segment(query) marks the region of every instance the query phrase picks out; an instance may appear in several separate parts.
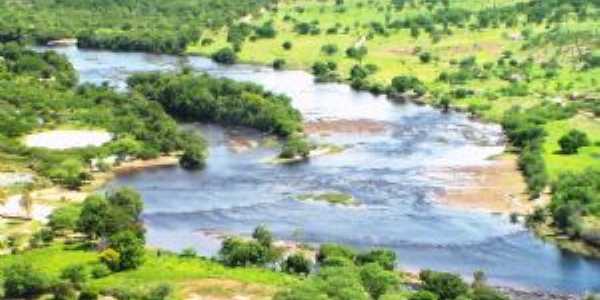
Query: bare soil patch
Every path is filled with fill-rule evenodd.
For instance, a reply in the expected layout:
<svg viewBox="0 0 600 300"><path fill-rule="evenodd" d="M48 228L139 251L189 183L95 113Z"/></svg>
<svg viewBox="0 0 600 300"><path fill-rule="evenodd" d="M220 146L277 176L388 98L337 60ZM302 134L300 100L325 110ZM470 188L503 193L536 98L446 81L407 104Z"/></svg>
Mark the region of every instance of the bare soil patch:
<svg viewBox="0 0 600 300"><path fill-rule="evenodd" d="M165 155L154 159L144 160L136 160L132 161L124 162L113 168L112 171L117 174L121 174L133 172L149 168L170 166L177 165L179 161L178 157L175 155Z"/></svg>
<svg viewBox="0 0 600 300"><path fill-rule="evenodd" d="M456 168L449 170L456 178L460 178L462 182L448 188L439 197L439 202L454 207L470 210L479 210L494 213L512 213L527 214L532 212L536 206L542 205L547 199L535 201L530 201L526 192L526 184L522 174L518 169L516 156L511 154L505 154L492 159L492 163L488 165L472 167Z"/></svg>

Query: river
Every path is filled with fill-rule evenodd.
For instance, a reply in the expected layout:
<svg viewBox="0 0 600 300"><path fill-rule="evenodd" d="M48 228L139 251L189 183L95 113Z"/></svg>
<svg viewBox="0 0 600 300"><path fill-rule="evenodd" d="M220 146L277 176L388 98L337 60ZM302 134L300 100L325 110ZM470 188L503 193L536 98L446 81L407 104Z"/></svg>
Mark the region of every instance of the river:
<svg viewBox="0 0 600 300"><path fill-rule="evenodd" d="M148 230L148 243L173 250L191 247L206 255L215 255L220 243L212 233L249 234L256 225L265 224L281 239L311 243L338 242L361 248L384 247L394 249L398 254L400 267L411 270L426 268L455 272L468 276L475 270L484 270L493 284L566 293L600 292L600 262L564 252L540 240L520 224L511 224L508 216L461 210L437 204L435 198L449 186L458 184L466 178L458 170L463 167L480 166L490 162L485 158L503 151L503 138L500 126L478 123L459 113L443 114L431 107L412 104L396 104L383 97L353 91L344 84L315 84L311 75L301 71L276 71L265 67L241 65L220 66L205 58L84 50L68 47L54 49L68 57L80 74L80 81L99 84L105 81L121 89L125 89L124 79L133 72L157 70L170 71L186 66L209 74L258 83L273 91L290 96L307 121L361 120L384 125L385 130L375 133L334 132L310 137L318 142L334 144L346 149L339 154L316 157L307 162L291 165L269 164L264 161L278 153L273 147L261 146L245 151L234 151L230 145L231 138L253 139L259 143L266 138L251 130L225 129L210 125L186 125L202 132L210 144L207 168L192 173L175 167L146 170L121 176L109 186L133 186L141 192L145 200L144 220ZM298 196L310 193L332 191L350 194L360 202L358 206L338 206L315 202L298 201Z"/></svg>

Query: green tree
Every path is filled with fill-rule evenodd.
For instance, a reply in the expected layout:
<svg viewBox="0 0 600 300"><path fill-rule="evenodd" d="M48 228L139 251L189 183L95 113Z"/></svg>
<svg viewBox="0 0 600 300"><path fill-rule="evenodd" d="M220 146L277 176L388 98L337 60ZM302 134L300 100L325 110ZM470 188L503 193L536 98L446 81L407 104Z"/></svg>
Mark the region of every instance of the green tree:
<svg viewBox="0 0 600 300"><path fill-rule="evenodd" d="M357 47L351 47L346 50L346 54L349 58L353 58L361 63L363 59L368 53L368 49L364 46L359 46Z"/></svg>
<svg viewBox="0 0 600 300"><path fill-rule="evenodd" d="M189 170L196 170L202 168L204 164L206 157L206 151L203 145L192 144L184 148L185 149L183 154L180 158L179 162L182 168Z"/></svg>
<svg viewBox="0 0 600 300"><path fill-rule="evenodd" d="M107 222L109 211L109 203L106 198L99 195L91 195L84 200L79 218L77 222L77 230L86 234L93 239L107 234L106 222Z"/></svg>
<svg viewBox="0 0 600 300"><path fill-rule="evenodd" d="M422 290L414 293L409 296L408 300L438 300L439 298L437 295L429 291Z"/></svg>
<svg viewBox="0 0 600 300"><path fill-rule="evenodd" d="M280 158L293 158L297 157L306 158L309 156L311 150L311 146L309 142L302 138L295 137L291 137L285 142L279 155Z"/></svg>
<svg viewBox="0 0 600 300"><path fill-rule="evenodd" d="M582 147L589 146L590 142L585 132L575 129L573 129L560 138L558 142L560 146L562 154L574 154L578 153L578 149Z"/></svg>
<svg viewBox="0 0 600 300"><path fill-rule="evenodd" d="M361 268L360 275L361 281L366 291L370 294L373 299L377 300L379 298L393 287L398 284L398 280L396 276L391 272L385 270L377 263L369 263Z"/></svg>
<svg viewBox="0 0 600 300"><path fill-rule="evenodd" d="M255 229L252 235L253 238L260 243L263 247L267 248L271 248L273 240L273 236L266 226L262 225L258 225Z"/></svg>
<svg viewBox="0 0 600 300"><path fill-rule="evenodd" d="M304 255L297 253L289 256L285 259L282 265L282 270L287 273L300 274L308 275L310 273L312 265L311 261L307 259Z"/></svg>
<svg viewBox="0 0 600 300"><path fill-rule="evenodd" d="M465 294L469 291L467 284L458 275L442 272L435 272L428 270L424 270L419 275L419 277L423 283L423 289L436 294L442 299L455 299L460 296Z"/></svg>
<svg viewBox="0 0 600 300"><path fill-rule="evenodd" d="M396 254L394 251L387 249L376 249L367 252L361 253L356 257L356 261L358 265L362 265L370 263L377 263L386 270L391 271L393 270L396 262Z"/></svg>
<svg viewBox="0 0 600 300"><path fill-rule="evenodd" d="M136 233L128 230L124 230L111 236L109 242L110 248L114 250L119 256L118 264L112 266L113 270L118 271L138 268L143 263L144 257L144 241L138 237Z"/></svg>
<svg viewBox="0 0 600 300"><path fill-rule="evenodd" d="M228 238L223 241L219 254L220 260L227 266L235 267L246 266L262 266L271 261L269 249L265 248L263 245L256 241L246 241L236 238Z"/></svg>
<svg viewBox="0 0 600 300"><path fill-rule="evenodd" d="M322 262L329 258L334 257L342 257L347 259L353 262L356 257L356 251L346 246L339 245L335 244L326 244L321 245L318 252L316 257L318 262Z"/></svg>
<svg viewBox="0 0 600 300"><path fill-rule="evenodd" d="M73 205L69 205L64 207L59 208L53 211L49 218L48 226L55 232L70 230L76 230L81 211L80 207Z"/></svg>
<svg viewBox="0 0 600 300"><path fill-rule="evenodd" d="M235 64L237 61L237 54L230 48L223 48L212 54L212 59L216 62L223 64L229 64L227 65Z"/></svg>

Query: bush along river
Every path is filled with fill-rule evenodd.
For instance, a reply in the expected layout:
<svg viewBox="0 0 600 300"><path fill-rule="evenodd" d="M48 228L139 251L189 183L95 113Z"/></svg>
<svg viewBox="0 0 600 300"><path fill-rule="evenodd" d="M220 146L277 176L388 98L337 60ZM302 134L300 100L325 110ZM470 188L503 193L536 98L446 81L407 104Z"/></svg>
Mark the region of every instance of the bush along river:
<svg viewBox="0 0 600 300"><path fill-rule="evenodd" d="M80 74L80 81L100 84L105 81L125 89L124 79L133 72L162 70L171 71L187 66L196 71L261 84L273 91L291 96L294 106L302 112L313 140L319 143L335 145L339 153L314 157L305 163L279 164L270 161L279 152L270 139L250 130L222 128L210 125L185 125L201 131L211 145L206 169L190 173L177 167L144 170L119 176L108 187L132 186L138 189L146 200L144 216L149 244L173 250L191 247L206 255L214 255L220 246L218 234L249 234L256 225L265 224L281 239L310 243L337 242L361 248L384 247L397 250L400 267L410 270L426 268L460 273L467 276L476 270L484 270L494 284L528 289L569 293L600 292L600 261L562 252L556 247L538 239L522 225L511 223L507 214L493 214L454 208L436 202L448 187L460 185L469 179L463 169L484 166L491 163L488 157L504 152L503 136L499 126L479 123L457 113L444 114L430 107L411 104L396 104L383 97L352 91L347 85L314 83L312 76L302 71L275 71L269 68L243 65L220 66L205 58L82 50L68 47L54 49L68 57ZM333 204L319 200L352 197L350 205Z"/></svg>

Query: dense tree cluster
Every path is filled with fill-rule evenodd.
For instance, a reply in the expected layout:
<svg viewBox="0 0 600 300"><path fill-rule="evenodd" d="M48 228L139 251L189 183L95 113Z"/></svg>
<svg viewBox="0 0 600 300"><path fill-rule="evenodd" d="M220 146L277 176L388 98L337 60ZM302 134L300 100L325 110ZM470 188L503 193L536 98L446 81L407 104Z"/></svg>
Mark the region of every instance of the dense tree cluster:
<svg viewBox="0 0 600 300"><path fill-rule="evenodd" d="M297 132L301 131L301 114L291 106L290 99L282 95L275 95L254 84L239 82L227 79L214 78L207 75L143 73L134 75L128 79L128 83L131 88L150 99L160 103L167 112L181 120L201 122L214 122L224 125L239 125L251 127L285 137Z"/></svg>
<svg viewBox="0 0 600 300"><path fill-rule="evenodd" d="M232 23L243 16L256 13L259 9L273 4L273 0L243 1L211 0L177 0L173 1L149 0L103 0L54 1L34 0L27 3L0 3L0 41L31 40L40 43L45 43L51 40L67 38L77 38L79 46L85 47L127 51L139 51L169 53L183 53L189 43L198 41L201 35L201 29L221 27ZM261 28L260 33L271 34Z"/></svg>

